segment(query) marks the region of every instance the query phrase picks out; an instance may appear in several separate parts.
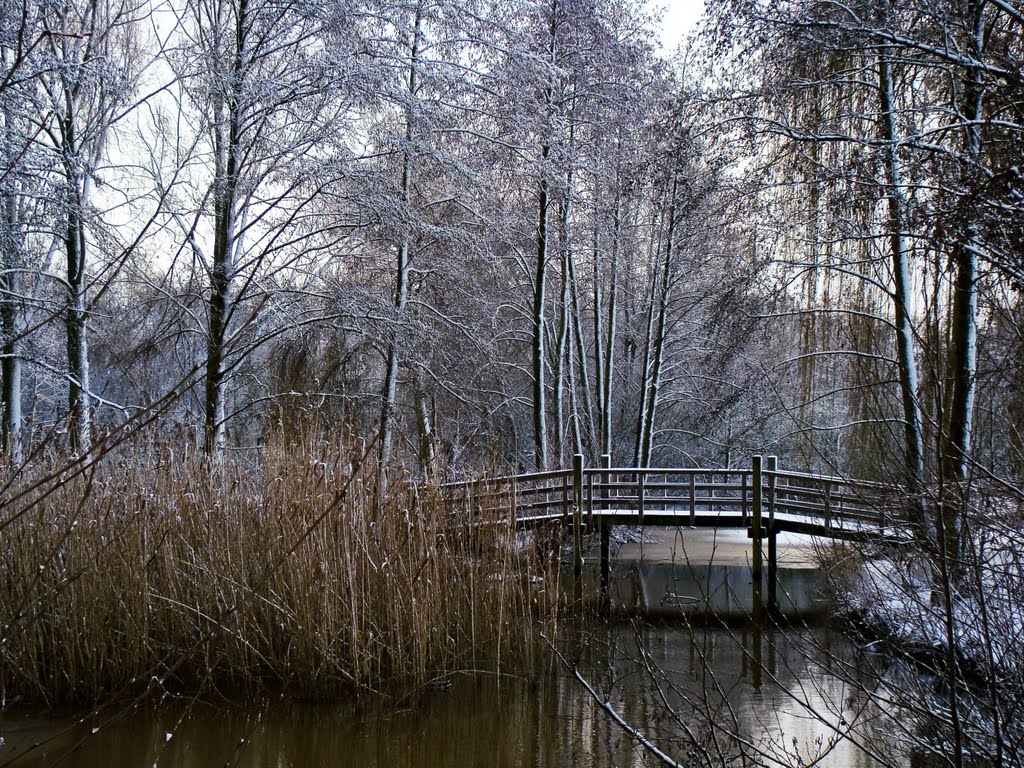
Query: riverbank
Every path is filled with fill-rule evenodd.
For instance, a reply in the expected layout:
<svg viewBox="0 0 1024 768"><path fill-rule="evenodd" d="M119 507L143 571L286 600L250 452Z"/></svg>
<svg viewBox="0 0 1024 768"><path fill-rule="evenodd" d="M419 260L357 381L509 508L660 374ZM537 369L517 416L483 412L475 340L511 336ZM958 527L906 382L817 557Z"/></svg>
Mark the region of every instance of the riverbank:
<svg viewBox="0 0 1024 768"><path fill-rule="evenodd" d="M914 724L913 737L923 751L958 756L964 765L1020 765L1024 751L1021 703L1024 699L1024 625L1021 618L1024 607L1024 556L1019 547L1021 519L1017 510L1002 505L998 515L970 513L958 559L947 563L918 544L870 548L833 547L825 576L837 608L837 617L847 633L868 649L886 654L894 668L903 670L887 688L889 701L907 711L907 722Z"/></svg>

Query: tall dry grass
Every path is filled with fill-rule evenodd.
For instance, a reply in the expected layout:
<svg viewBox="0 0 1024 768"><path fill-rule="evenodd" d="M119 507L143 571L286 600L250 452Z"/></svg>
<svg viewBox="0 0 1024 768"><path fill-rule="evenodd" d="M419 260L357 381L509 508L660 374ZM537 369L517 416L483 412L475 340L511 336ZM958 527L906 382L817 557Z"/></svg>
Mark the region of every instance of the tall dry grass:
<svg viewBox="0 0 1024 768"><path fill-rule="evenodd" d="M531 551L517 546L515 533L507 524L476 528L445 504L437 489L395 483L382 502L374 504L372 480L350 472L351 451L311 438L297 445L267 447L257 466L229 459L212 466L205 458L149 448L145 457L110 459L61 483L42 483L29 471L7 490L8 503L0 511L0 682L6 702L18 697L55 706L172 691L237 693L272 687L297 696L322 697L346 691L417 685L457 670L514 666L527 659L534 644L536 617L554 609L557 587L529 578L538 571ZM26 488L32 490L15 503L8 501Z"/></svg>

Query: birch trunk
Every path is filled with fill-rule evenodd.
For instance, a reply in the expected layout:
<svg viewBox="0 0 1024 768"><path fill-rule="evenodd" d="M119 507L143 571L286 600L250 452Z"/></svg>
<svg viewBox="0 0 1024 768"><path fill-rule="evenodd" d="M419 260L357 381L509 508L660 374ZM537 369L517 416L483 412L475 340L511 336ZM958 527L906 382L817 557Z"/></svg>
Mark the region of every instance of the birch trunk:
<svg viewBox="0 0 1024 768"><path fill-rule="evenodd" d="M539 190L539 217L537 234L533 310L533 348L532 352L533 382L534 450L536 469L543 472L548 465L547 430L544 366L545 360L545 329L547 233L547 221L549 201L547 178L542 174ZM550 150L549 145L543 145L541 152L542 161L545 166Z"/></svg>
<svg viewBox="0 0 1024 768"><path fill-rule="evenodd" d="M962 483L968 476L972 434L977 358L977 257L979 239L976 222L971 220L949 259L954 269L948 355L946 373L947 408L943 418L944 434L940 444L940 495L937 521L939 544L945 567L951 570L955 579L958 575L962 541L962 525L965 502ZM976 168L981 156L984 83L980 68L975 66L967 73L963 87L963 103L961 109L964 121L963 162ZM982 61L985 44L985 2L978 0L971 3L972 25L968 48L975 61Z"/></svg>
<svg viewBox="0 0 1024 768"><path fill-rule="evenodd" d="M960 481L966 479L971 449L977 356L977 255L979 244L976 222L970 222L964 236L957 245L952 256L955 275L953 288L947 390L950 394L948 411L945 419L946 435L942 451L942 468L944 479ZM964 120L966 124L964 146L965 161L975 166L979 161L982 141L983 98L984 88L981 73L976 67L968 76L965 88ZM971 45L972 53L980 62L984 45L984 2L973 3L975 13Z"/></svg>
<svg viewBox="0 0 1024 768"><path fill-rule="evenodd" d="M554 453L556 462L563 462L566 457L564 442L565 434L565 418L564 414L565 384L570 326L569 319L569 273L568 265L569 253L568 248L563 245L560 261L561 281L558 313L558 330L555 342L555 350L552 375L555 388L553 404L555 422L554 439ZM564 231L567 206L564 202L560 207L561 212L560 219Z"/></svg>
<svg viewBox="0 0 1024 768"><path fill-rule="evenodd" d="M77 106L74 93L70 86L64 84L66 110L60 125L65 180L68 193L63 223L64 229L66 306L64 311L65 347L68 370L68 398L69 444L72 451L78 453L88 450L91 442L91 423L89 403L90 379L89 372L87 320L86 244L83 218L89 189L87 178L79 167L82 152L77 131Z"/></svg>
<svg viewBox="0 0 1024 768"><path fill-rule="evenodd" d="M573 384L576 401L572 411L576 433L575 439L576 443L575 454L585 453L585 449L592 452L595 445L595 433L593 404L591 396L591 383L587 352L584 341L583 323L575 261L570 256L569 267L572 318L572 333L575 344L575 359L578 363L579 375L579 385Z"/></svg>
<svg viewBox="0 0 1024 768"><path fill-rule="evenodd" d="M397 385L401 351L400 346L401 330L408 299L411 246L411 233L404 227L397 249L397 259L394 301L396 327L392 329L389 341L382 401L378 458L382 483L384 469L390 461L393 450L393 440L395 413L397 402ZM417 94L422 22L422 4L418 3L416 7L410 51L409 68L406 85L409 99L405 112L405 144L400 192L403 210L408 211L411 204L411 192L414 178L415 162L413 143L415 136L414 116L411 103Z"/></svg>
<svg viewBox="0 0 1024 768"><path fill-rule="evenodd" d="M920 521L928 538L934 542L934 528L925 516L922 497L924 468L923 451L922 417L918 394L918 380L912 323L910 315L911 297L910 252L905 233L906 225L904 214L907 202L898 151L899 137L894 104L892 77L889 62L883 50L879 52L879 86L883 139L887 146L888 208L893 281L892 295L895 325L898 372L904 423L904 480L913 501L914 513Z"/></svg>
<svg viewBox="0 0 1024 768"><path fill-rule="evenodd" d="M595 364L594 393L596 400L597 416L595 441L596 453L601 453L605 443L603 428L605 405L604 397L605 393L604 381L605 367L604 355L603 298L601 284L604 277L602 273L602 246L599 213L595 213L593 236L593 260L592 289L593 323L592 328Z"/></svg>
<svg viewBox="0 0 1024 768"><path fill-rule="evenodd" d="M72 203L66 218L65 244L67 289L67 306L65 311L66 351L69 383L68 394L69 430L70 447L73 452L78 453L88 450L91 442L91 422L88 398L90 388L89 373L85 268L86 259L84 229L81 214L82 199L75 189L76 199Z"/></svg>
<svg viewBox="0 0 1024 768"><path fill-rule="evenodd" d="M248 26L248 0L238 0L234 50L230 66L230 84L228 94L213 110L218 117L215 127L214 233L213 258L210 273L210 293L208 301L208 327L205 392L204 449L209 454L219 454L226 446L225 401L225 361L227 353L226 342L232 307L232 282L234 278L237 243L237 205L242 131L239 92L245 69Z"/></svg>
<svg viewBox="0 0 1024 768"><path fill-rule="evenodd" d="M0 449L13 466L20 464L22 456L22 412L21 393L22 375L21 344L20 335L23 329L23 320L20 308L20 288L18 274L22 267L24 239L21 224L20 203L15 180L8 178L3 183L3 235L0 241L0 332L2 339L0 370L2 377L0 436ZM6 103L2 114L3 126L4 156L7 160L5 167L13 168L14 129L10 106ZM2 54L5 71L9 70L7 50Z"/></svg>
<svg viewBox="0 0 1024 768"><path fill-rule="evenodd" d="M657 298L661 272L661 263L659 257L661 250L661 242L660 237L652 247L651 260L653 264L651 283L646 310L646 327L641 374L640 390L641 398L637 418L636 440L633 461L634 466L643 467L642 460L648 440L647 429L648 425L647 416L651 392L650 383L654 345ZM657 214L654 215L654 225L657 225Z"/></svg>
<svg viewBox="0 0 1024 768"><path fill-rule="evenodd" d="M668 317L671 291L674 280L673 274L674 246L676 215L676 201L678 189L678 179L674 176L668 214L667 232L664 251L665 255L661 273L657 321L655 332L649 385L650 391L646 404L647 410L644 419L644 440L640 457L640 467L644 468L649 467L653 448L653 435L656 419L667 340Z"/></svg>
<svg viewBox="0 0 1024 768"><path fill-rule="evenodd" d="M417 376L415 397L418 429L419 433L419 458L422 475L427 481L434 479L437 472L437 452L434 434L434 418L432 404L424 392L419 378Z"/></svg>
<svg viewBox="0 0 1024 768"><path fill-rule="evenodd" d="M617 332L618 273L621 247L621 194L617 193L613 218L613 237L610 269L605 346L603 358L605 368L602 377L603 394L601 398L601 427L602 453L611 456L613 443L612 435L613 425L613 404L615 364L615 344Z"/></svg>

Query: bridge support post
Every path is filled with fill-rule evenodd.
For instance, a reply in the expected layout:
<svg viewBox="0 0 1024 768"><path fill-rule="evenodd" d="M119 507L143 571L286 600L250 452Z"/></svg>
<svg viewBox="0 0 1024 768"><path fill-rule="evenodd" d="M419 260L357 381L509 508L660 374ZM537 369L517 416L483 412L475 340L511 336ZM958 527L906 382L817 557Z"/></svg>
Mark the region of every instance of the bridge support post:
<svg viewBox="0 0 1024 768"><path fill-rule="evenodd" d="M768 519L767 533L768 537L768 569L767 574L768 608L769 614L774 616L778 614L777 586L778 582L777 535L775 517L776 473L778 469L778 457L771 456L766 459L767 481L767 495Z"/></svg>
<svg viewBox="0 0 1024 768"><path fill-rule="evenodd" d="M612 525L603 514L599 522L600 530L600 607L602 614L607 615L610 611L611 598L610 593L611 570L610 563L610 536ZM599 494L601 498L606 500L609 495L607 485L610 481L611 454L602 454L602 468L606 471L602 473L600 486L603 486L603 491ZM608 501L603 501L604 507L608 509Z"/></svg>
<svg viewBox="0 0 1024 768"><path fill-rule="evenodd" d="M575 454L573 458L573 506L572 510L573 548L573 569L576 586L578 592L583 570L583 550L582 527L583 497L583 474L584 458L582 454Z"/></svg>
<svg viewBox="0 0 1024 768"><path fill-rule="evenodd" d="M763 532L762 523L763 499L763 457L755 454L752 458L752 525L751 529L752 547L752 608L755 624L759 624L763 618L764 603L763 598L763 564L762 541Z"/></svg>

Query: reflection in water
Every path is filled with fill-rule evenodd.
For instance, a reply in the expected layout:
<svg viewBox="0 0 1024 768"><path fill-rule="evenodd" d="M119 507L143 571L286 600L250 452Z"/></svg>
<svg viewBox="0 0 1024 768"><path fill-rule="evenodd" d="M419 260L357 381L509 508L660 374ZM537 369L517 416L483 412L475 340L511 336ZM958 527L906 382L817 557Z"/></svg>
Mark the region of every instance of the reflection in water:
<svg viewBox="0 0 1024 768"><path fill-rule="evenodd" d="M323 765L342 766L636 766L652 764L626 734L614 725L570 674L552 661L529 679L460 676L445 691L427 692L410 708L386 712L354 711L353 707L275 703L251 709L194 703L133 711L91 733L97 724L23 720L9 714L0 719L0 765L45 766L61 764L92 768L130 766L245 766L250 768ZM682 764L698 756L697 745L713 758L693 765L794 764L807 764L814 756L829 752L822 764L855 768L873 764L853 743L839 738L863 700L854 681L860 665L845 642L827 632L765 633L761 685L754 688L752 631L621 625L602 629L589 636L580 663L581 672L623 716Z"/></svg>

